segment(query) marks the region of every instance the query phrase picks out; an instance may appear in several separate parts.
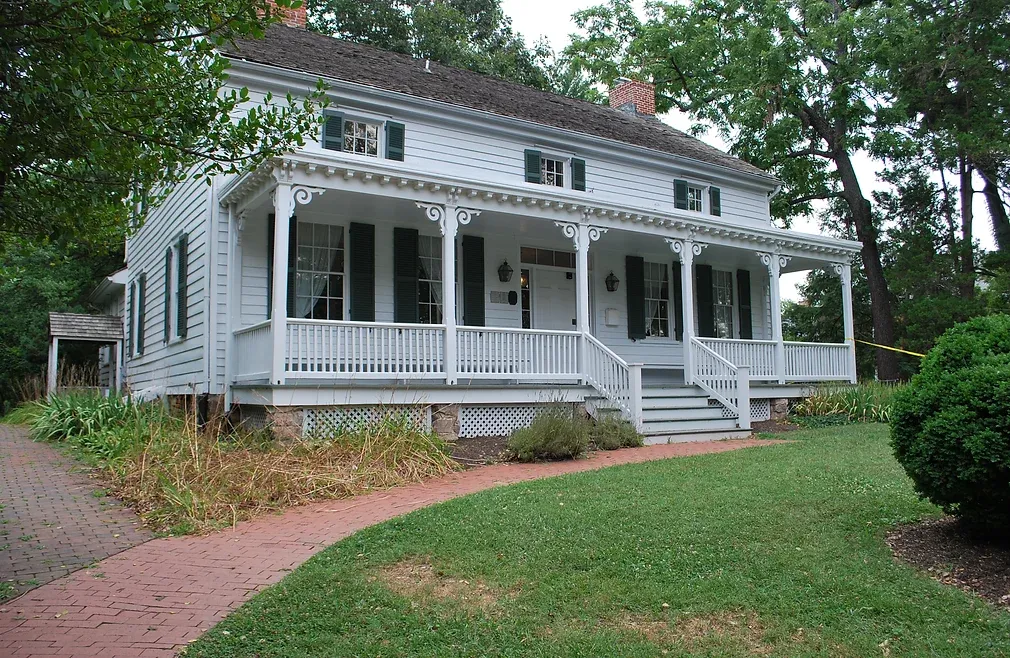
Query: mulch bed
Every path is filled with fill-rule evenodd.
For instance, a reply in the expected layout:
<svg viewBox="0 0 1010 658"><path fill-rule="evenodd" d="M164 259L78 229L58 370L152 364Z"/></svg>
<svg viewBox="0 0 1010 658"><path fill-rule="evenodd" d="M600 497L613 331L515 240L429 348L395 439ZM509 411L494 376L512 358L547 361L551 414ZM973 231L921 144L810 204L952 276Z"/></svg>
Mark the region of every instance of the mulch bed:
<svg viewBox="0 0 1010 658"><path fill-rule="evenodd" d="M943 583L956 586L975 594L996 606L1010 608L1010 545L981 541L968 535L955 519L947 517L898 527L887 536L887 542L897 558L926 572L935 579Z"/></svg>
<svg viewBox="0 0 1010 658"><path fill-rule="evenodd" d="M467 468L492 464L505 461L504 453L507 445L508 437L494 437L468 438L459 439L452 443L451 457Z"/></svg>
<svg viewBox="0 0 1010 658"><path fill-rule="evenodd" d="M752 422L752 430L756 433L779 433L793 431L803 429L798 425L784 421L770 420L765 421L760 421Z"/></svg>

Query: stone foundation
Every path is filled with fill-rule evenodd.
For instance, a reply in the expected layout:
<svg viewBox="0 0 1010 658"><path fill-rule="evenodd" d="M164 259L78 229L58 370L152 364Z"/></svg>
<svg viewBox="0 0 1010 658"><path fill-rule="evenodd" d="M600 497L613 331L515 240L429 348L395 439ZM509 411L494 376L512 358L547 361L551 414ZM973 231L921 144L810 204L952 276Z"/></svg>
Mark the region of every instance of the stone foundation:
<svg viewBox="0 0 1010 658"><path fill-rule="evenodd" d="M442 439L451 442L458 440L460 429L460 405L456 404L446 404L444 405L432 405L431 410L431 423L432 431Z"/></svg>
<svg viewBox="0 0 1010 658"><path fill-rule="evenodd" d="M300 439L303 435L303 410L299 408L275 408L267 408L267 425L276 439L283 441Z"/></svg>
<svg viewBox="0 0 1010 658"><path fill-rule="evenodd" d="M786 420L789 410L789 400L786 398L774 398L769 400L770 406L770 418L771 420L780 422Z"/></svg>

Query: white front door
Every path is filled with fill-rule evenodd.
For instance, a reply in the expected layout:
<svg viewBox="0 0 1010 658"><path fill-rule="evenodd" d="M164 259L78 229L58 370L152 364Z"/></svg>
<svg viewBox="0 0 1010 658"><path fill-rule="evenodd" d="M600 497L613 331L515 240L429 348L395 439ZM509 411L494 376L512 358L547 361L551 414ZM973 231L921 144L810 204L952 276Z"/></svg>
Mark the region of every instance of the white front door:
<svg viewBox="0 0 1010 658"><path fill-rule="evenodd" d="M576 331L576 289L574 272L557 269L535 269L532 274L534 287L534 329Z"/></svg>

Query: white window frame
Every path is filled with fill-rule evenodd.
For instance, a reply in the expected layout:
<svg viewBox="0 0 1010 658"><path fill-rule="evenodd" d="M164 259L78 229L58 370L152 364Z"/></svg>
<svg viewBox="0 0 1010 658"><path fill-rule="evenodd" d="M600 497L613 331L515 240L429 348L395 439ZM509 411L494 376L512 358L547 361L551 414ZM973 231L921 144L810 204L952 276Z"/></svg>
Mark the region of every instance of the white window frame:
<svg viewBox="0 0 1010 658"><path fill-rule="evenodd" d="M169 247L172 260L169 276L168 294L169 298L165 302L165 312L169 314L169 334L168 343L173 344L183 340L178 334L179 301L179 266L180 268L179 256L178 235L172 242Z"/></svg>
<svg viewBox="0 0 1010 658"><path fill-rule="evenodd" d="M734 273L730 271L713 269L712 287L713 313L713 324L718 338L736 338L739 330L736 319L737 297L735 286ZM729 336L720 334L719 313L720 309L725 309L730 326ZM729 304L719 303L719 289L729 289ZM721 274L727 276L728 288L720 286L718 280Z"/></svg>
<svg viewBox="0 0 1010 658"><path fill-rule="evenodd" d="M687 181L688 205L688 212L706 213L706 203L705 199L708 186L694 183ZM697 192L697 199L692 198L692 192ZM693 207L696 201L698 207Z"/></svg>
<svg viewBox="0 0 1010 658"><path fill-rule="evenodd" d="M131 282L126 301L129 308L129 320L132 339L130 340L129 351L131 357L138 357L142 355L138 348L140 332L139 311L140 301L139 273Z"/></svg>
<svg viewBox="0 0 1010 658"><path fill-rule="evenodd" d="M670 270L665 262L643 261L644 274L643 279L644 284L643 299L644 307L643 312L647 312L650 300L656 301L661 305L665 303L666 309L665 317L666 335L656 335L651 333L652 323L653 318L647 315L645 319L646 338L665 340L673 338L671 329L673 325L671 321L671 302L672 282ZM649 290L648 286L650 266L661 268L660 277L660 285L665 276L667 287L667 298L654 298L646 296Z"/></svg>
<svg viewBox="0 0 1010 658"><path fill-rule="evenodd" d="M570 157L559 155L553 153L541 152L540 159L540 184L547 187L555 187L561 189L570 189L571 175ZM546 161L552 161L561 165L561 185L557 185L552 183L547 183Z"/></svg>
<svg viewBox="0 0 1010 658"><path fill-rule="evenodd" d="M437 263L437 267L432 267L428 272L430 278L423 278L418 271L418 297L417 301L418 315L418 322L422 324L430 324L435 325L444 324L444 297L445 283L442 277L443 268L442 257L442 244L443 236L430 234L418 233L417 257L419 265L423 259L430 260L433 265ZM420 287L422 281L428 282L429 286L436 283L442 288L441 302L423 301L420 296ZM432 322L432 317L430 313L427 323L421 317L421 310L422 304L439 309L439 315L438 322ZM421 249L421 243L425 240L431 241L433 250L429 256L422 256ZM438 279L434 278L437 274Z"/></svg>
<svg viewBox="0 0 1010 658"><path fill-rule="evenodd" d="M385 160L385 127L389 117L370 114L353 110L344 110L340 108L330 108L334 111L324 111L324 116L327 120L330 116L341 115L345 126L349 121L377 125L377 154L373 156L343 149L343 129L341 133L341 151L326 150L324 146L325 138L325 122L321 125L317 144L320 150L330 153L341 153L362 158Z"/></svg>
<svg viewBox="0 0 1010 658"><path fill-rule="evenodd" d="M343 236L343 271L330 271L324 274L341 276L341 318L328 318L328 320L347 320L349 312L348 304L349 298L349 277L347 272L349 259L349 227L341 223L322 222L298 219L295 238L295 257L294 270L296 278L295 289L295 302L297 306L297 275L300 273L313 275L322 273L314 269L304 270L298 268L298 232L302 226L311 226L320 225L325 226L329 229L341 228ZM331 299L333 296L326 294L325 299Z"/></svg>

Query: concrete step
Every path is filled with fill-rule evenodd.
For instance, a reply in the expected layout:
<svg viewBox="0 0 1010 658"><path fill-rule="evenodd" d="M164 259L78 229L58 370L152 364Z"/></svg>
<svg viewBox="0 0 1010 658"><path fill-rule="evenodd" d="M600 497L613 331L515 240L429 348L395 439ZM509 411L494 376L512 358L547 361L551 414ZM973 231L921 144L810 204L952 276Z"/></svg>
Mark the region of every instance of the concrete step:
<svg viewBox="0 0 1010 658"><path fill-rule="evenodd" d="M671 410L693 408L709 407L708 396L700 396L653 397L649 398L643 397L643 409L667 409Z"/></svg>
<svg viewBox="0 0 1010 658"><path fill-rule="evenodd" d="M702 389L696 386L643 386L643 399L670 397L707 397L707 393Z"/></svg>
<svg viewBox="0 0 1010 658"><path fill-rule="evenodd" d="M659 433L644 436L644 444L647 445L688 442L700 442L715 441L731 439L743 439L751 437L752 435L750 430L744 430L735 429L731 430L720 430L689 432L685 432L666 434Z"/></svg>
<svg viewBox="0 0 1010 658"><path fill-rule="evenodd" d="M718 419L723 419L723 407L709 406L706 399L702 406L670 409L666 408L655 409L647 408L643 408L643 421L647 423L653 422L695 420Z"/></svg>
<svg viewBox="0 0 1010 658"><path fill-rule="evenodd" d="M646 435L657 434L672 434L691 433L721 430L731 430L736 429L736 418L723 418L651 421L647 421L643 423L642 433Z"/></svg>

